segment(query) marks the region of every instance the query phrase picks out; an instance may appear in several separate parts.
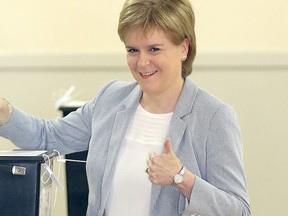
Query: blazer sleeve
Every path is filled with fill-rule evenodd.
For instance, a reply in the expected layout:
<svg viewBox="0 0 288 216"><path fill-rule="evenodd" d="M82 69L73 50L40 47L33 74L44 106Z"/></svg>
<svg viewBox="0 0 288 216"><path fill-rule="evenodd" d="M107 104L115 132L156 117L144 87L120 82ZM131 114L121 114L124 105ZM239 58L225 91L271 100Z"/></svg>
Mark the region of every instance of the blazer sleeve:
<svg viewBox="0 0 288 216"><path fill-rule="evenodd" d="M211 120L206 141L206 175L205 179L196 176L196 178L188 207L183 215L190 215L196 213L196 215L215 216L245 216L250 215L250 210L247 193L245 176L243 166L243 150L241 135L237 117L233 109L229 106L224 104L215 112L213 117Z"/></svg>
<svg viewBox="0 0 288 216"><path fill-rule="evenodd" d="M88 102L82 107L63 118L59 118L52 120L44 120L28 114L15 107L9 121L4 125L0 127L0 136L8 139L18 147L22 149L46 149L57 150L62 154L67 154L73 152L87 150L91 136L91 128L93 116L93 110L97 105L97 101L102 97L103 93L114 81L112 81L103 86L93 101Z"/></svg>
<svg viewBox="0 0 288 216"><path fill-rule="evenodd" d="M84 150L87 149L90 135L89 124L85 119L89 120L90 112L90 105L86 103L83 107L63 118L58 118L54 120L44 120L28 114L24 112L16 107L14 107L13 113L8 123L0 127L0 136L8 139L19 148L28 150L45 149L58 150L62 154L66 154L71 152Z"/></svg>

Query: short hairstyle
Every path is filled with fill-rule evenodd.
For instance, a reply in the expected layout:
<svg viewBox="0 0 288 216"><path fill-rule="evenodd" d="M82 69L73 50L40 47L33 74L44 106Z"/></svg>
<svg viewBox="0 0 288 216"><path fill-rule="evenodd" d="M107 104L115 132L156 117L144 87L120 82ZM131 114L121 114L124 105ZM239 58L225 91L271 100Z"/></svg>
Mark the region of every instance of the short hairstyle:
<svg viewBox="0 0 288 216"><path fill-rule="evenodd" d="M189 0L126 0L119 17L118 32L121 41L124 42L126 36L130 31L141 29L144 33L153 28L159 28L165 31L168 35L173 43L177 45L181 44L186 37L189 41L189 49L186 61L183 61L182 66L182 77L185 78L192 73L192 64L195 58L196 52L196 38L194 29L195 25L195 19L193 9Z"/></svg>

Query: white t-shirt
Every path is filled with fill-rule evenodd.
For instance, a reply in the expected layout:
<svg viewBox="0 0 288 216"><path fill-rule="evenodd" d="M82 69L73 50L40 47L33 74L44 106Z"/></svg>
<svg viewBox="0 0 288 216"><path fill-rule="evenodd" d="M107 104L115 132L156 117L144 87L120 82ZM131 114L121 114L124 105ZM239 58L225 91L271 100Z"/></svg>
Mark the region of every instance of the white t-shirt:
<svg viewBox="0 0 288 216"><path fill-rule="evenodd" d="M163 153L164 147L164 142L167 135L170 123L173 113L159 114L150 113L143 109L139 103L139 105L129 125L122 145L113 180L109 203L105 213L106 216L145 216L149 215L151 192L151 188L152 184L148 178L147 174L145 171L147 167L147 162L150 152Z"/></svg>

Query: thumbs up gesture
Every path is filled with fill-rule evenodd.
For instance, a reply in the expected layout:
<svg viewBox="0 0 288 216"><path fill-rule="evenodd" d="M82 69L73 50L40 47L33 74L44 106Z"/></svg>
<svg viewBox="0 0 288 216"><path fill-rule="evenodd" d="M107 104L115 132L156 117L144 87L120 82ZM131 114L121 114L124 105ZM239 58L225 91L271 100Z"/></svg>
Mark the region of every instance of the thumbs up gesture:
<svg viewBox="0 0 288 216"><path fill-rule="evenodd" d="M170 185L173 183L173 179L174 175L178 173L182 166L182 164L178 157L175 154L172 149L172 146L170 138L166 138L165 142L164 143L164 152L161 154L151 153L149 154L149 158L147 162L148 167L147 171L150 181L155 184L162 185Z"/></svg>

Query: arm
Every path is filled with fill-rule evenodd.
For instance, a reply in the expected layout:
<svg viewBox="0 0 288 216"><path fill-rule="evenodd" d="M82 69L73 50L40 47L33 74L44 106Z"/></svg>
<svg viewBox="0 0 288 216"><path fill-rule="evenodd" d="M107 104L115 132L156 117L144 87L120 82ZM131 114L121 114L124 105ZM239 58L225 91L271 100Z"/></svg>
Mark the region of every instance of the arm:
<svg viewBox="0 0 288 216"><path fill-rule="evenodd" d="M250 210L245 182L245 177L243 168L242 151L242 142L236 116L233 110L226 105L216 111L210 123L209 129L206 131L207 135L206 140L205 157L201 158L205 164L205 172L203 169L202 177L197 176L187 169L182 183L178 184L177 187L185 197L187 201L187 205L183 215L190 215L196 213L201 215L238 216L250 215ZM165 140L165 150L164 154L150 154L148 164L149 170L148 172L150 181L155 184L162 185L171 185L174 175L179 172L183 164L177 156L172 151L170 141Z"/></svg>
<svg viewBox="0 0 288 216"><path fill-rule="evenodd" d="M250 215L250 209L248 201L248 196L246 188L246 183L243 165L243 148L239 125L235 112L228 106L224 105L216 111L211 121L206 141L206 175L204 178L196 177L190 199L190 203L186 211L198 212L201 215L231 215L238 216Z"/></svg>
<svg viewBox="0 0 288 216"><path fill-rule="evenodd" d="M91 121L90 102L64 118L59 118L52 120L45 120L37 118L22 111L16 107L13 107L13 111L8 122L2 126L0 126L0 136L8 139L18 147L22 149L45 149L58 150L61 154L65 154L77 151L87 150L90 137L90 123Z"/></svg>
<svg viewBox="0 0 288 216"><path fill-rule="evenodd" d="M37 118L22 111L16 107L13 107L13 112L10 117L8 122L2 126L0 126L0 136L8 139L20 148L25 149L57 149L61 154L65 154L73 152L87 150L91 135L91 129L93 114L93 110L96 106L98 100L104 92L113 82L110 82L103 87L93 101L87 103L76 111L63 118L59 118L52 120L45 120ZM7 119L7 102L0 100L0 121L3 119Z"/></svg>

